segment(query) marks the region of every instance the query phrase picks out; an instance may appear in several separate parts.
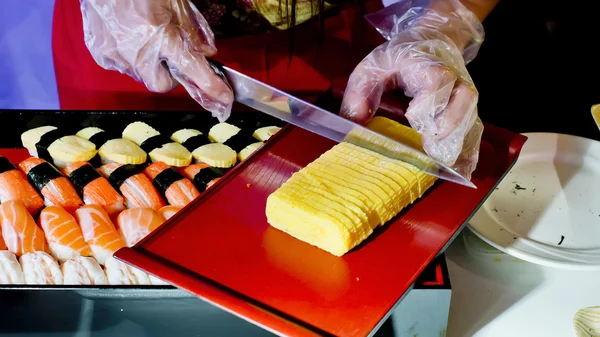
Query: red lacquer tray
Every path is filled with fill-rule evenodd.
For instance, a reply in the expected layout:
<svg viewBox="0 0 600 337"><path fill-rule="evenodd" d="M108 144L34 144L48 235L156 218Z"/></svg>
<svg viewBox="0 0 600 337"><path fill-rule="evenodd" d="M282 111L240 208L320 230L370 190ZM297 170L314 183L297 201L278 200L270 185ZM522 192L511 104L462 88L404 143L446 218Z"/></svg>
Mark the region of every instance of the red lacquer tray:
<svg viewBox="0 0 600 337"><path fill-rule="evenodd" d="M143 269L220 307L281 335L298 336L328 335L345 336L365 336L374 331L414 282L421 272L452 239L495 187L515 161L526 138L522 136L487 124L481 147L480 163L472 179L479 189L471 189L441 180L420 200L378 231L357 248L340 258L315 248L269 226L265 214L266 198L288 178L334 145L331 141L296 127L287 126L251 157L229 173L214 187L133 248L124 248L116 253L117 258Z"/></svg>

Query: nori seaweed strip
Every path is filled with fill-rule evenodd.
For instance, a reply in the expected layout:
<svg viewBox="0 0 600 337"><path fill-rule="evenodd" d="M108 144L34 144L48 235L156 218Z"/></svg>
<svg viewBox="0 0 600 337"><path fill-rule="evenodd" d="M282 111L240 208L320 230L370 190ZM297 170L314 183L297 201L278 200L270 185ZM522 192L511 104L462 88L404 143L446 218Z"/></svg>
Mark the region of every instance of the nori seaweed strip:
<svg viewBox="0 0 600 337"><path fill-rule="evenodd" d="M14 170L17 168L5 157L1 157L0 155L0 174L9 171Z"/></svg>
<svg viewBox="0 0 600 337"><path fill-rule="evenodd" d="M41 136L39 141L35 145L37 152L37 157L43 159L49 162L53 162L53 158L50 155L48 151L49 146L55 141L63 137L68 135L66 131L58 128L48 132Z"/></svg>
<svg viewBox="0 0 600 337"><path fill-rule="evenodd" d="M228 146L238 153L246 147L251 144L258 142L252 135L254 133L248 131L240 130L238 133L226 140L223 144Z"/></svg>
<svg viewBox="0 0 600 337"><path fill-rule="evenodd" d="M106 132L105 131L101 131L91 136L88 140L93 143L96 147L97 150L109 140L112 139L110 135Z"/></svg>
<svg viewBox="0 0 600 337"><path fill-rule="evenodd" d="M151 151L164 145L170 143L174 142L173 141L167 137L163 135L156 135L145 140L140 146L145 152L149 154Z"/></svg>
<svg viewBox="0 0 600 337"><path fill-rule="evenodd" d="M168 188L174 183L185 178L180 173L173 168L169 167L157 175L155 177L152 181L153 184L166 201L167 199L165 195Z"/></svg>
<svg viewBox="0 0 600 337"><path fill-rule="evenodd" d="M84 165L71 172L68 177L74 186L79 195L83 198L84 187L91 182L96 179L102 177L92 166L88 165Z"/></svg>
<svg viewBox="0 0 600 337"><path fill-rule="evenodd" d="M107 180L108 180L115 190L120 191L120 187L123 183L127 179L136 174L141 173L143 169L142 165L127 164L122 166L121 166L113 171L109 176Z"/></svg>
<svg viewBox="0 0 600 337"><path fill-rule="evenodd" d="M64 177L57 168L48 162L44 162L34 167L28 172L27 177L30 184L41 194L41 191L50 181L60 177Z"/></svg>
<svg viewBox="0 0 600 337"><path fill-rule="evenodd" d="M204 145L210 144L211 143L207 136L203 134L200 134L189 138L184 142L182 144L188 151L192 152L196 149Z"/></svg>
<svg viewBox="0 0 600 337"><path fill-rule="evenodd" d="M92 164L92 167L97 168L101 167L103 165L102 162L101 158L99 154L100 153L96 153L96 154L93 158L88 161L91 166Z"/></svg>
<svg viewBox="0 0 600 337"><path fill-rule="evenodd" d="M193 183L200 193L206 190L207 186L213 179L222 177L225 174L217 168L213 167L207 167L202 169L195 175L193 179Z"/></svg>

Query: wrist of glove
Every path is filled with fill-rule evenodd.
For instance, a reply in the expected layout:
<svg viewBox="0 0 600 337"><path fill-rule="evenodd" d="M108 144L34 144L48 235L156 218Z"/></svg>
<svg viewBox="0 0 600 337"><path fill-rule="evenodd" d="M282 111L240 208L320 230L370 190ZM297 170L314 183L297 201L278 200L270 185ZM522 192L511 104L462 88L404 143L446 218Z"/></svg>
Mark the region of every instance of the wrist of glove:
<svg viewBox="0 0 600 337"><path fill-rule="evenodd" d="M416 1L402 1L372 15L367 18L388 41L375 49L358 65L350 77L341 110L342 115L361 123L367 122L378 108L382 94L387 90L402 89L408 97L413 97L405 114L411 126L423 136L423 147L428 154L469 178L476 166L483 126L477 115L478 93L464 64L475 57L484 37L483 28L478 19L457 0L432 2L429 7L414 6Z"/></svg>
<svg viewBox="0 0 600 337"><path fill-rule="evenodd" d="M198 10L187 0L80 0L83 22L85 43L95 61L105 69L118 71L144 83L151 92L166 92L181 84L200 105L222 121L228 118L233 104L233 93L227 84L215 74L205 57L213 56L216 52L214 36L208 23Z"/></svg>

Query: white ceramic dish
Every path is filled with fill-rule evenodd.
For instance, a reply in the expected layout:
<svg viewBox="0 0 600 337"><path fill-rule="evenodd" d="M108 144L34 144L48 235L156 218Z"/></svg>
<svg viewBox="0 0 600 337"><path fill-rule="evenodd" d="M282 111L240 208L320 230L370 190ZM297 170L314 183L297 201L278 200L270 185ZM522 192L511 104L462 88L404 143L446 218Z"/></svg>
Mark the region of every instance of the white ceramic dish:
<svg viewBox="0 0 600 337"><path fill-rule="evenodd" d="M528 138L517 161L511 170L481 208L469 222L468 226L475 234L494 247L508 254L533 263L553 267L571 269L600 269L600 142L584 138L560 134L544 133L526 133Z"/></svg>

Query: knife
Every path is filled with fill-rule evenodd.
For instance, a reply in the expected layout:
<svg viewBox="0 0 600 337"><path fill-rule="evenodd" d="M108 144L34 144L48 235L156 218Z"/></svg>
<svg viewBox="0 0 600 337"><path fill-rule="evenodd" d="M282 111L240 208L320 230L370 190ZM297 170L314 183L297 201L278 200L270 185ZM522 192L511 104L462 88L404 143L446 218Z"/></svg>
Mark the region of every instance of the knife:
<svg viewBox="0 0 600 337"><path fill-rule="evenodd" d="M320 108L241 73L215 61L207 59L213 70L229 84L233 91L236 101L256 110L267 114L291 124L322 136L337 142L348 142L373 151L393 159L404 161L433 176L472 188L477 188L473 183L451 168L432 158L422 151L373 131L331 112Z"/></svg>

